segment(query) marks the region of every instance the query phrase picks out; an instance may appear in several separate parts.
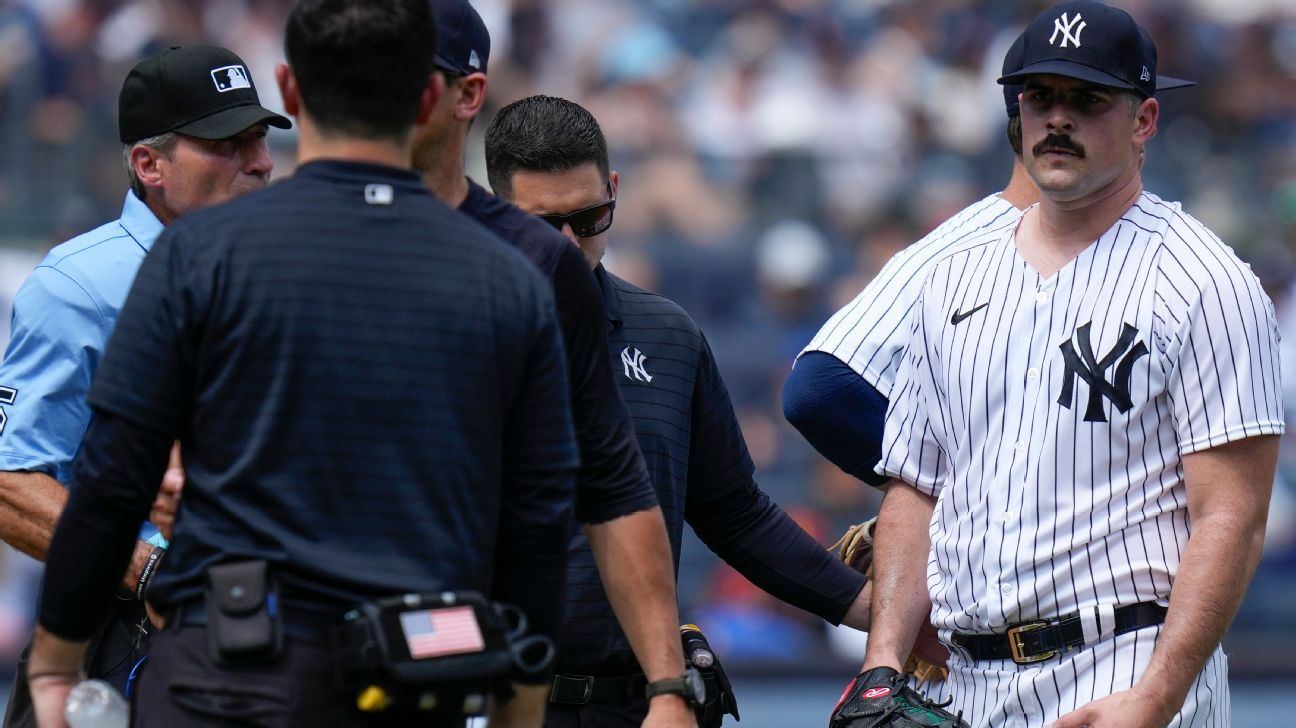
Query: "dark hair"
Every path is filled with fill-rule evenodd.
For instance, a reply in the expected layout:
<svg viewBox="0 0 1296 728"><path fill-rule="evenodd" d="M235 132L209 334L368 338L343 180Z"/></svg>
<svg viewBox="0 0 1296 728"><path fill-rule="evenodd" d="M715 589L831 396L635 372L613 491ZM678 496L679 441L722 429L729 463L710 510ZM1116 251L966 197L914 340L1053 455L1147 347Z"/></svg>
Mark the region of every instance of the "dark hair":
<svg viewBox="0 0 1296 728"><path fill-rule="evenodd" d="M1020 115L1015 115L1008 118L1006 129L1006 135L1010 145L1015 155L1020 158L1023 154L1022 129Z"/></svg>
<svg viewBox="0 0 1296 728"><path fill-rule="evenodd" d="M513 174L518 171L561 172L594 162L603 178L609 176L609 164L606 140L596 120L586 109L570 100L536 94L503 107L495 116L486 131L485 150L488 180L495 193L507 198L512 197L511 184Z"/></svg>
<svg viewBox="0 0 1296 728"><path fill-rule="evenodd" d="M288 18L285 34L286 56L298 83L301 98L313 121L326 131L370 139L404 139L415 123L421 96L434 66L436 30L427 0L300 0Z"/></svg>

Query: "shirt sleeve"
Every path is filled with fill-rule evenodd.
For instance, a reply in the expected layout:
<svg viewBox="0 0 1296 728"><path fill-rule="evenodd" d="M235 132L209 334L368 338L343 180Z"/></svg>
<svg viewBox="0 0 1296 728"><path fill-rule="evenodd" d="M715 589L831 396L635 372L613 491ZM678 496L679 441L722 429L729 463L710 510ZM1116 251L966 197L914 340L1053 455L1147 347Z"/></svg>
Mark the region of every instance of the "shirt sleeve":
<svg viewBox="0 0 1296 728"><path fill-rule="evenodd" d="M819 351L808 351L797 360L783 387L783 405L785 417L815 449L844 471L871 485L880 486L888 480L874 472L880 459L888 399L837 356Z"/></svg>
<svg viewBox="0 0 1296 728"><path fill-rule="evenodd" d="M545 293L531 327L532 340L525 375L510 406L504 433L504 471L492 598L518 606L528 616L530 631L556 640L561 619L566 573L567 539L570 531L578 453L570 414L562 343L549 293Z"/></svg>
<svg viewBox="0 0 1296 728"><path fill-rule="evenodd" d="M725 386L704 338L692 409L692 436L684 517L705 544L748 579L777 598L838 624L864 584L864 576L835 559L760 490L753 477L754 469Z"/></svg>
<svg viewBox="0 0 1296 728"><path fill-rule="evenodd" d="M609 365L607 324L598 284L577 248L566 244L553 275L554 294L561 322L571 391L571 405L581 455L576 516L581 523L595 524L654 507L658 504L628 411Z"/></svg>
<svg viewBox="0 0 1296 728"><path fill-rule="evenodd" d="M87 433L83 451L75 466L75 484L51 541L41 598L40 624L55 635L72 640L91 639L105 615L103 606L110 598L129 564L135 544L138 524L146 518L158 488L144 484L160 483L168 458L172 439L157 431L101 411Z"/></svg>
<svg viewBox="0 0 1296 728"><path fill-rule="evenodd" d="M23 284L14 301L10 339L0 374L0 470L43 472L66 484L71 476L70 468L91 419L91 410L85 401L103 349L108 322L90 295L72 279L56 269L46 266L36 268Z"/></svg>
<svg viewBox="0 0 1296 728"><path fill-rule="evenodd" d="M1225 271L1205 283L1177 328L1170 354L1173 365L1167 383L1181 454L1187 454L1253 436L1283 433L1285 428L1280 379L1278 330L1273 306L1252 272L1234 259L1225 261Z"/></svg>
<svg viewBox="0 0 1296 728"><path fill-rule="evenodd" d="M139 424L170 434L178 434L189 419L199 333L195 324L205 295L189 281L180 233L169 227L157 240L143 262L121 311L102 364L90 392L89 403L97 409L108 411Z"/></svg>
<svg viewBox="0 0 1296 728"><path fill-rule="evenodd" d="M876 471L880 474L904 481L925 494L936 497L942 489L949 460L933 429L933 415L940 417L936 409L939 390L933 374L932 362L934 355L926 336L921 300L912 323L911 342L904 355L887 413L881 460Z"/></svg>

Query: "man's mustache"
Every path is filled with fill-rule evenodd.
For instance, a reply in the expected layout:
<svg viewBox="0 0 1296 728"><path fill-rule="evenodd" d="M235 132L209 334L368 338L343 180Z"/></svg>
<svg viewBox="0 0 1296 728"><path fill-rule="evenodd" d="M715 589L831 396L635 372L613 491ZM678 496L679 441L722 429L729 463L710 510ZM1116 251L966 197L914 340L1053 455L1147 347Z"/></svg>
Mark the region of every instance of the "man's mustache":
<svg viewBox="0 0 1296 728"><path fill-rule="evenodd" d="M1067 135L1050 134L1043 140L1037 144L1032 149L1033 156L1039 156L1047 149L1060 150L1067 151L1075 154L1079 158L1083 159L1086 155L1082 146L1075 142Z"/></svg>

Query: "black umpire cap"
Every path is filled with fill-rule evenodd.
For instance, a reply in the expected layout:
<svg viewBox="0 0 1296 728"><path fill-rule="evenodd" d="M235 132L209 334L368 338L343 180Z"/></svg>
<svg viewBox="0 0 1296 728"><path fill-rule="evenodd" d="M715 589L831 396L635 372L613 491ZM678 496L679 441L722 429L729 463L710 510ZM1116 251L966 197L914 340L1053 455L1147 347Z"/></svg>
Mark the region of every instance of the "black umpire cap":
<svg viewBox="0 0 1296 728"><path fill-rule="evenodd" d="M1039 14L1030 24L1023 36L1021 68L1013 73L1007 73L997 80L1001 84L1022 84L1029 75L1047 74L1079 79L1109 87L1135 91L1145 97L1152 97L1158 91L1195 85L1194 82L1157 75L1157 51L1151 37L1124 11L1098 2L1084 1L1060 3Z"/></svg>
<svg viewBox="0 0 1296 728"><path fill-rule="evenodd" d="M254 125L263 123L283 129L292 128L287 118L262 107L250 74L241 58L228 49L214 46L175 47L137 63L124 81L119 98L119 133L121 141L127 144L168 132L175 132L202 139L221 139L233 136Z"/></svg>

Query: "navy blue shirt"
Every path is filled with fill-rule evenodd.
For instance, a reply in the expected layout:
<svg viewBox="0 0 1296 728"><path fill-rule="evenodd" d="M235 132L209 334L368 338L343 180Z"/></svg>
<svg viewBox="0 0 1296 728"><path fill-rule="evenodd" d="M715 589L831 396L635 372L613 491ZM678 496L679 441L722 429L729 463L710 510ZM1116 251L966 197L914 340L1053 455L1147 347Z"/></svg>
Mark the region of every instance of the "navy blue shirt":
<svg viewBox="0 0 1296 728"><path fill-rule="evenodd" d="M269 560L283 587L284 603L336 614L362 599L414 591L472 589L522 606L539 632L553 632L560 605L577 459L559 330L548 283L522 255L471 221L437 202L413 173L383 166L329 161L304 164L291 179L232 202L188 215L165 230L140 270L90 394L97 416L76 471L77 484L51 547L42 623L62 635L76 633L82 573L121 574L141 515L148 512L172 437L182 439L188 481L171 548L153 583L150 599L162 608L199 597L206 567L223 560L253 557ZM71 545L96 522L113 524L108 534L76 550ZM134 473L117 464L133 456L145 465Z"/></svg>
<svg viewBox="0 0 1296 728"><path fill-rule="evenodd" d="M458 209L487 227L528 257L550 280L560 320L567 361L572 410L581 456L581 467L577 482L576 517L581 523L596 524L658 505L635 435L631 419L605 360L608 342L601 291L578 248L552 226L509 203L469 180L469 193Z"/></svg>
<svg viewBox="0 0 1296 728"><path fill-rule="evenodd" d="M594 271L603 291L612 370L633 417L636 433L663 511L677 568L685 520L705 544L755 584L783 600L837 624L865 584L862 575L837 561L763 493L753 479L754 469L725 386L705 338L688 314L670 300L621 280L600 267ZM569 567L567 612L559 645L558 671L572 673L614 675L639 670L627 641L613 615L588 546L581 533L574 533Z"/></svg>

